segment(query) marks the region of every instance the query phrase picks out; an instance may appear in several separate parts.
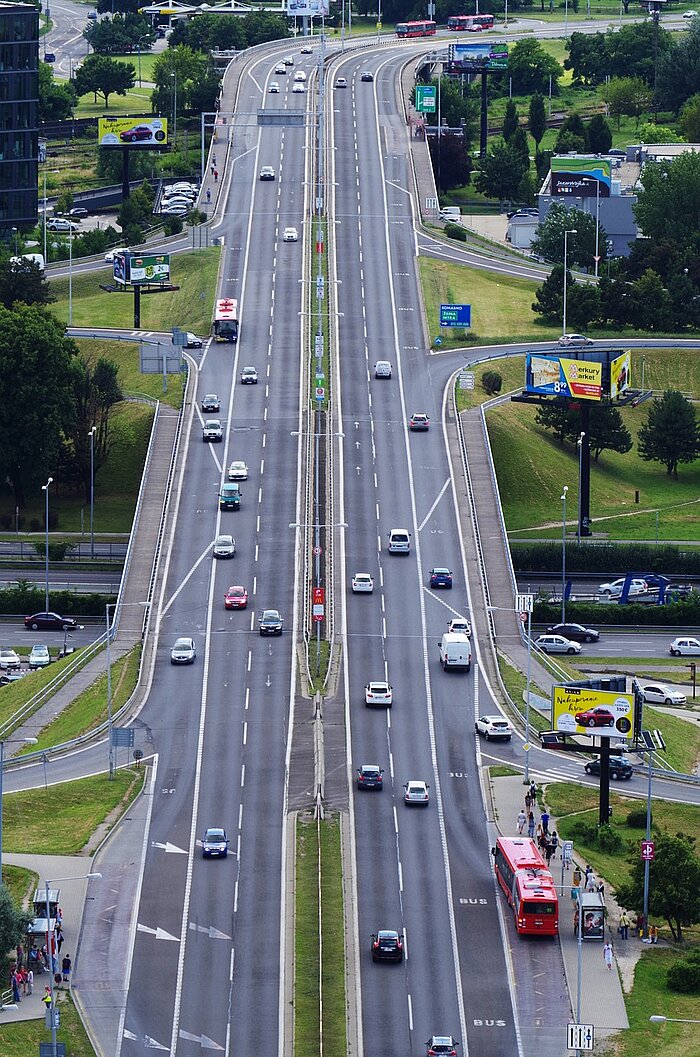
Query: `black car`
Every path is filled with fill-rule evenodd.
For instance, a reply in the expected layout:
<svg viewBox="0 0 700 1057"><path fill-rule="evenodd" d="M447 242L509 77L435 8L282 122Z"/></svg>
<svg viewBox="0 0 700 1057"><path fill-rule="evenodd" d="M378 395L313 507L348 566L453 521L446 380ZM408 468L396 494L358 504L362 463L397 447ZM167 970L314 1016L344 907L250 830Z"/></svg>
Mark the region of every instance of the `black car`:
<svg viewBox="0 0 700 1057"><path fill-rule="evenodd" d="M539 736L542 747L553 750L560 749L566 746L567 742L566 735L555 730L541 731Z"/></svg>
<svg viewBox="0 0 700 1057"><path fill-rule="evenodd" d="M595 642L599 640L600 634L597 630L587 628L577 623L560 623L547 629L547 633L552 634L558 634L570 640L578 642L587 643Z"/></svg>
<svg viewBox="0 0 700 1057"><path fill-rule="evenodd" d="M261 636L268 635L281 635L282 631L283 619L278 611L270 609L263 612L259 620L259 632Z"/></svg>
<svg viewBox="0 0 700 1057"><path fill-rule="evenodd" d="M371 71L366 70L362 72L360 80L363 82L373 82L374 76Z"/></svg>
<svg viewBox="0 0 700 1057"><path fill-rule="evenodd" d="M357 785L359 789L377 789L381 791L383 788L383 770L375 765L362 765L357 771Z"/></svg>
<svg viewBox="0 0 700 1057"><path fill-rule="evenodd" d="M213 827L207 829L202 840L202 853L204 858L218 857L223 858L227 858L228 848L228 840L226 832L223 828Z"/></svg>
<svg viewBox="0 0 700 1057"><path fill-rule="evenodd" d="M220 399L217 394L210 393L205 395L202 399L201 404L201 408L203 412L211 413L220 411L221 404L220 403Z"/></svg>
<svg viewBox="0 0 700 1057"><path fill-rule="evenodd" d="M609 761L609 774L611 780L621 780L630 779L633 774L633 768L626 760L619 756L610 756ZM601 768L600 757L595 757L585 765L585 772L590 775L596 776L600 775Z"/></svg>
<svg viewBox="0 0 700 1057"><path fill-rule="evenodd" d="M33 630L65 630L77 628L77 623L73 618L61 616L54 612L40 612L31 616L24 618L24 624L26 628Z"/></svg>
<svg viewBox="0 0 700 1057"><path fill-rule="evenodd" d="M49 63L55 63L56 59L55 53L46 52L44 55L44 62Z"/></svg>
<svg viewBox="0 0 700 1057"><path fill-rule="evenodd" d="M403 943L398 932L394 930L378 930L378 933L372 935L371 951L374 962L384 961L403 962Z"/></svg>
<svg viewBox="0 0 700 1057"><path fill-rule="evenodd" d="M68 211L67 216L72 219L82 220L89 216L89 212L87 208L80 206L73 206Z"/></svg>

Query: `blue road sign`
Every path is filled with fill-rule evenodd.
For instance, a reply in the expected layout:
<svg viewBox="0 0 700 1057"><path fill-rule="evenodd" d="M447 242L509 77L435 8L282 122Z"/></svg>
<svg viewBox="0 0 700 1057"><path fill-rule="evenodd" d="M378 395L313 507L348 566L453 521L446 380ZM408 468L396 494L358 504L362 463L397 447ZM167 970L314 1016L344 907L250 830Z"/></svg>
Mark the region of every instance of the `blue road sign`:
<svg viewBox="0 0 700 1057"><path fill-rule="evenodd" d="M471 305L449 304L440 304L440 327L452 327L471 328Z"/></svg>

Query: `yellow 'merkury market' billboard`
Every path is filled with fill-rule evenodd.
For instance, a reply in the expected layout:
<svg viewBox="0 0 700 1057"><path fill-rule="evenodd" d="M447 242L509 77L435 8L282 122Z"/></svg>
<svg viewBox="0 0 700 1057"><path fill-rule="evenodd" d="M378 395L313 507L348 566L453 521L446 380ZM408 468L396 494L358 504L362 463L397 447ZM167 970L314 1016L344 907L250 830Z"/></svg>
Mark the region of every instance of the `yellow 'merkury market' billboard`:
<svg viewBox="0 0 700 1057"><path fill-rule="evenodd" d="M103 117L98 120L98 145L103 147L130 146L134 145L143 147L162 146L167 145L168 123L166 118L156 117L151 118L125 117Z"/></svg>
<svg viewBox="0 0 700 1057"><path fill-rule="evenodd" d="M634 728L634 713L635 701L634 694L570 686L554 686L552 692L552 708L553 726L557 731L570 734L586 734L608 738L631 738Z"/></svg>

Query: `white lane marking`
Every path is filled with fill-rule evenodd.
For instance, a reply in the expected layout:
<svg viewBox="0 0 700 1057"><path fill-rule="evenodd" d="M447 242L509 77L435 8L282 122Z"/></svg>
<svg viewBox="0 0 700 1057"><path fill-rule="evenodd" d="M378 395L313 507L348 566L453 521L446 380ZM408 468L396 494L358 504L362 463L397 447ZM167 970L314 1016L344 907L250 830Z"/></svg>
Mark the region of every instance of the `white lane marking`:
<svg viewBox="0 0 700 1057"><path fill-rule="evenodd" d="M242 788L244 788L245 782L245 763L243 763L241 767L241 771L240 786Z"/></svg>
<svg viewBox="0 0 700 1057"><path fill-rule="evenodd" d="M250 650L248 654L247 671L249 672L251 671L252 663L252 653Z"/></svg>
<svg viewBox="0 0 700 1057"><path fill-rule="evenodd" d="M450 478L448 477L439 493L423 521L418 527L418 532L421 532L432 515L441 499L450 485Z"/></svg>
<svg viewBox="0 0 700 1057"><path fill-rule="evenodd" d="M248 725L246 720L243 725L243 733L242 742L243 746L247 746L247 729Z"/></svg>
<svg viewBox="0 0 700 1057"><path fill-rule="evenodd" d="M163 608L161 612L161 620L166 616L169 610L201 563L208 556L213 544L210 544L186 575L185 577L167 603Z"/></svg>

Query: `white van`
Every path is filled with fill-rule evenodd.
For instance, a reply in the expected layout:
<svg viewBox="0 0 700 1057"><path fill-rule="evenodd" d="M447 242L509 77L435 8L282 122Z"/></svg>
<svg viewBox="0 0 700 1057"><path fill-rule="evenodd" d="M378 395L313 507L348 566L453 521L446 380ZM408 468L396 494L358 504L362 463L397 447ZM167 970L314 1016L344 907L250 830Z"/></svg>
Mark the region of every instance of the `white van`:
<svg viewBox="0 0 700 1057"><path fill-rule="evenodd" d="M306 82L307 76L306 78L306 73L302 70L298 70L294 75L294 81L298 83L302 83Z"/></svg>
<svg viewBox="0 0 700 1057"><path fill-rule="evenodd" d="M440 209L439 216L441 220L445 221L458 223L461 219L461 211L460 207L454 206L447 206Z"/></svg>
<svg viewBox="0 0 700 1057"><path fill-rule="evenodd" d="M461 670L470 671L471 663L471 646L469 637L465 634L453 632L448 632L443 635L439 644L440 662L444 670Z"/></svg>
<svg viewBox="0 0 700 1057"><path fill-rule="evenodd" d="M405 528L395 528L390 530L388 535L389 539L388 548L389 553L402 554L408 554L410 551L410 533Z"/></svg>

